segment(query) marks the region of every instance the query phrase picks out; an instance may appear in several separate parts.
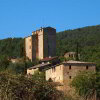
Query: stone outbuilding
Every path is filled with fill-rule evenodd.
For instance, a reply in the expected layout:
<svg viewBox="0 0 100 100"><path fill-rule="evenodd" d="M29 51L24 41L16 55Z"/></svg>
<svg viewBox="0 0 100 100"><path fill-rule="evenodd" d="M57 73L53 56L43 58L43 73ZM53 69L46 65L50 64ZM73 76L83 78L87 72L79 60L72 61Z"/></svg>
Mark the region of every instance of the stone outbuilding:
<svg viewBox="0 0 100 100"><path fill-rule="evenodd" d="M64 56L67 60L67 58L71 58L75 60L76 56L76 52L68 52L64 54ZM78 54L78 58L80 59L80 54Z"/></svg>

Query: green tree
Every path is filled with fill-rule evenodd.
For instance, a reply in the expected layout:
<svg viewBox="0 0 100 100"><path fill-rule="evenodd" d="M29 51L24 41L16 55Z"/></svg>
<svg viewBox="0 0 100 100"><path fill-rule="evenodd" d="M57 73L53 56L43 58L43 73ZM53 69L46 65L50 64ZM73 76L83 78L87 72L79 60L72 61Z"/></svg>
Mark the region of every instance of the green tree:
<svg viewBox="0 0 100 100"><path fill-rule="evenodd" d="M86 71L84 72L77 73L79 74L73 79L71 84L75 89L78 94L86 100L88 98L94 98L92 97L96 96L96 92L98 95L99 91L99 88L97 87L100 87L100 84L96 84L99 83L100 81L99 79L99 82L97 82L97 77L96 73L89 71L88 72Z"/></svg>
<svg viewBox="0 0 100 100"><path fill-rule="evenodd" d="M0 75L0 100L59 100L58 98L63 94L60 91L56 90L55 86L49 83L50 82L42 81L43 82L39 81L40 80L39 79L33 80L34 79L30 77L30 78L25 77L27 76L21 75L16 75L10 74L6 72L1 72ZM35 80L39 80L38 81L37 81Z"/></svg>
<svg viewBox="0 0 100 100"><path fill-rule="evenodd" d="M10 62L7 56L3 55L0 55L0 71L6 70L8 67Z"/></svg>

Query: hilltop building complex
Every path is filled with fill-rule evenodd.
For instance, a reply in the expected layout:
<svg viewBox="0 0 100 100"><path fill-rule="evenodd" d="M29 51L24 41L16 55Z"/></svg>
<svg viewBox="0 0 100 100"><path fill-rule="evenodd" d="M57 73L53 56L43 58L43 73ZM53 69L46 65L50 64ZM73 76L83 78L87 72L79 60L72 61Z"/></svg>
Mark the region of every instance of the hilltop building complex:
<svg viewBox="0 0 100 100"><path fill-rule="evenodd" d="M25 38L25 47L26 57L27 57L32 61L37 58L41 61L40 62L38 65L33 66L29 68L27 68L27 75L30 77L35 74L36 71L43 72L45 73L45 80L57 83L60 83L60 85L56 88L63 91L66 93L72 94L74 89L71 86L70 88L70 83L76 75L80 72L85 71L89 71L96 72L96 64L92 62L88 62L76 61L75 62L76 54L80 60L80 54L77 55L76 52L67 52L64 56L66 59L71 58L73 58L73 60L66 60L63 62L60 61L59 57L56 56L56 29L49 27L45 27L47 28L42 28L34 32L32 32L32 35ZM94 100L96 100L95 98Z"/></svg>

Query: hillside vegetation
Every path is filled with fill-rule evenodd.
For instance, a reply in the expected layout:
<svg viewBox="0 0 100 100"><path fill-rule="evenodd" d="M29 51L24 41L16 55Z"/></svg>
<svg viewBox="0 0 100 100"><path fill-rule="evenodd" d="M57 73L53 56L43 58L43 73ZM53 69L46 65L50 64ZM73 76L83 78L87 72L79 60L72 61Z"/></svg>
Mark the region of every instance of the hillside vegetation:
<svg viewBox="0 0 100 100"><path fill-rule="evenodd" d="M23 39L21 38L8 38L6 39L0 40L0 55L5 55L11 57L20 57L20 54L21 50L19 50L23 47L24 43Z"/></svg>
<svg viewBox="0 0 100 100"><path fill-rule="evenodd" d="M96 25L98 26L94 26L88 27L80 28L73 30L68 30L61 32L57 33L57 55L62 56L60 55L64 55L65 52L70 51L76 51L77 43L78 43L79 52L81 55L81 60L84 61L92 61L98 63L100 63L100 25Z"/></svg>
<svg viewBox="0 0 100 100"><path fill-rule="evenodd" d="M76 51L76 46L78 42L79 48L79 52L81 55L81 60L84 61L92 61L98 63L100 63L100 25L96 25L98 26L93 26L81 28L76 29L72 30L67 30L57 33L57 55L60 56L64 55L65 52L72 51ZM8 39L0 40L0 55L7 55L13 57L20 57L21 48L22 48L24 44L24 40L21 38L6 38Z"/></svg>

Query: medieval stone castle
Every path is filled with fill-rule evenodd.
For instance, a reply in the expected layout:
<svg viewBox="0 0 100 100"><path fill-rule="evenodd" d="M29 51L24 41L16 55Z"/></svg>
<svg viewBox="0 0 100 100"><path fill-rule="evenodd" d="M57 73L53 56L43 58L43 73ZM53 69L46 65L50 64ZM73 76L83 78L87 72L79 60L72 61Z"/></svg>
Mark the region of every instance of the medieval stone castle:
<svg viewBox="0 0 100 100"><path fill-rule="evenodd" d="M32 35L25 38L25 46L26 56L32 61L35 59L42 59L48 57L52 57L56 56L56 29L49 27L45 27L47 28L42 28L33 32L32 31Z"/></svg>

